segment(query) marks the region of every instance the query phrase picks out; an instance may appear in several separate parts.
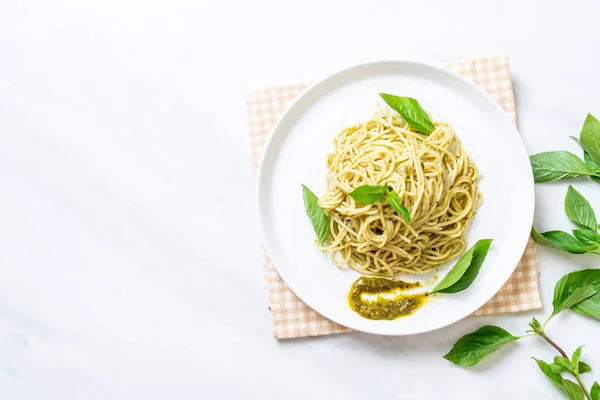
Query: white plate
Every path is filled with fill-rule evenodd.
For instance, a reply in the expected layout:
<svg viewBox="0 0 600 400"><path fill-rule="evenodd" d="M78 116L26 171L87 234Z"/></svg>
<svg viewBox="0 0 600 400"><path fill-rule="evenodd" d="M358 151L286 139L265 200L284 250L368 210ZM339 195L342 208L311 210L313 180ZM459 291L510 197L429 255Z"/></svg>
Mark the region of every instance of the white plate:
<svg viewBox="0 0 600 400"><path fill-rule="evenodd" d="M291 104L275 126L264 149L258 175L258 197L261 231L268 254L279 274L300 299L325 317L355 330L384 335L405 335L426 332L446 326L464 318L482 306L502 287L516 267L526 247L533 219L534 203L534 184L528 156L518 133L508 116L490 96L466 78L445 69L420 63L401 61L384 61L355 66L337 73L313 85ZM494 241L478 276L470 288L458 294L437 296L412 315L391 321L375 321L362 318L348 307L347 297L351 284L360 274L347 268L339 269L333 265L328 254L322 254L314 246L315 235L303 205L301 183L305 184L320 197L324 189L326 155L333 150L332 138L344 127L370 118L375 111L380 92L413 97L438 120L448 121L454 128L466 149L481 172L480 187L484 200L467 231L467 248L480 239L491 237ZM454 265L453 261L439 269L442 277ZM405 275L401 279L409 281L424 279L415 275Z"/></svg>

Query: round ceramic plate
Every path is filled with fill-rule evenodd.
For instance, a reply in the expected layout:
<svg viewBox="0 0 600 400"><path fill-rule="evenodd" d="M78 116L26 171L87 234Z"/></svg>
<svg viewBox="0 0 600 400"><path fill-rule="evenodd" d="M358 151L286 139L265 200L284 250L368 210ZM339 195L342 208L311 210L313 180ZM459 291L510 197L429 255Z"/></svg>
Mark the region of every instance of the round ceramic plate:
<svg viewBox="0 0 600 400"><path fill-rule="evenodd" d="M446 326L466 317L482 306L502 287L516 267L525 249L532 224L534 205L534 184L528 156L518 133L508 116L492 98L472 82L449 70L421 63L401 61L386 61L359 65L339 72L313 85L292 103L275 126L264 149L258 175L258 197L261 231L268 254L281 277L302 301L327 318L355 330L384 335L405 335L426 332ZM347 126L369 119L375 111L377 102L383 103L377 93L388 93L416 98L437 120L449 121L481 173L479 184L484 201L466 231L467 249L480 239L490 238L494 241L478 276L468 289L457 294L435 296L412 315L391 321L378 321L362 318L349 307L347 298L352 282L360 275L355 271L334 266L328 254L321 253L314 246L315 234L304 209L301 184L305 184L320 197L324 189L327 153L333 151L333 137ZM431 276L405 275L398 278L407 281L426 281L431 286L435 284ZM440 280L455 263L457 258L439 269Z"/></svg>

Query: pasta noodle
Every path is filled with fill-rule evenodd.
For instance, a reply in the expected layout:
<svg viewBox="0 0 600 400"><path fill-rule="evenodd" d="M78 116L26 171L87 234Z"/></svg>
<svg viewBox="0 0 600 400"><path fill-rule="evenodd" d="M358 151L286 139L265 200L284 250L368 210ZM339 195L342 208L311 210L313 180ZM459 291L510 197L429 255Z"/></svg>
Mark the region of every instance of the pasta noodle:
<svg viewBox="0 0 600 400"><path fill-rule="evenodd" d="M324 245L316 244L321 250L330 252L334 264L341 267L345 265L363 274L383 276L396 276L402 273L425 274L459 255L465 247L464 232L469 221L482 200L477 184L479 173L450 125L445 122L433 121L435 129L431 134L425 135L414 130L396 113L380 105L372 119L346 128L334 138L334 150L327 158L326 188L318 204L329 214L331 237ZM382 185L386 183L399 194L400 201L410 212L410 225L390 206L382 202L372 205L358 202L347 194L361 185Z"/></svg>

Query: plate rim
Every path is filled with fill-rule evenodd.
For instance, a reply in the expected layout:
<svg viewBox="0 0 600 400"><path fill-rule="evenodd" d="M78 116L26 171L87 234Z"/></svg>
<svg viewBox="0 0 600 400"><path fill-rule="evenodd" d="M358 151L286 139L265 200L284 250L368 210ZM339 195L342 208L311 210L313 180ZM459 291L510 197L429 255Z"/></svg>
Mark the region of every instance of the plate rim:
<svg viewBox="0 0 600 400"><path fill-rule="evenodd" d="M303 98L307 96L319 86L339 75L347 73L352 70L373 67L384 64L403 64L415 67L429 68L441 73L450 75L460 80L481 94L509 122L512 129L519 139L522 151L528 158L528 153L520 133L509 115L491 95L470 79L448 68L424 62L404 59L383 59L385 60L372 61L355 64L345 68L337 70L310 84L290 103L286 107L269 132L261 153L256 175L256 205L258 212L259 231L261 242L264 247L267 257L271 258L270 246L265 238L267 238L262 209L262 189L264 177L264 162L271 147L276 133L288 115ZM506 278L490 282L494 289L489 296L482 296L482 301L473 302L473 306L464 315L445 322L438 326L432 328L418 329L408 333L401 332L395 333L381 333L375 329L353 326L341 323L336 318L322 313L310 302L299 296L288 283L274 262L270 263L292 292L306 305L327 319L340 325L356 331L372 334L388 336L410 336L438 330L454 324L466 318L486 304L498 293L510 278L519 264L521 257L514 266L506 269ZM535 191L533 173L530 168L528 172L529 190L528 202L523 199L523 204L528 206L526 221L532 226L535 209ZM530 238L530 230L522 239L522 244L519 254L524 254Z"/></svg>

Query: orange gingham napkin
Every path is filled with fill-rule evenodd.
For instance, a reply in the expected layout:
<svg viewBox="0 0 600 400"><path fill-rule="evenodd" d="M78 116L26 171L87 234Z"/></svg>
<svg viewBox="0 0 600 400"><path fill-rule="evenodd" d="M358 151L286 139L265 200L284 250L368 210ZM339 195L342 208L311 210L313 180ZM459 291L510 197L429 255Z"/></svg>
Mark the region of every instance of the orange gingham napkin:
<svg viewBox="0 0 600 400"><path fill-rule="evenodd" d="M327 319L303 303L284 282L274 268L268 256L263 250L267 278L269 301L273 319L274 337L280 339L325 335L352 331ZM472 315L476 316L519 312L542 308L538 282L538 264L534 242L530 239L524 254L514 273L500 291L487 303ZM269 133L282 112L309 84L295 84L266 88L250 91L246 95L246 103L249 125L249 129L254 168L258 166L262 149ZM508 61L508 57L492 57L449 63L446 67L467 77L487 91L504 109L516 125L516 113Z"/></svg>

